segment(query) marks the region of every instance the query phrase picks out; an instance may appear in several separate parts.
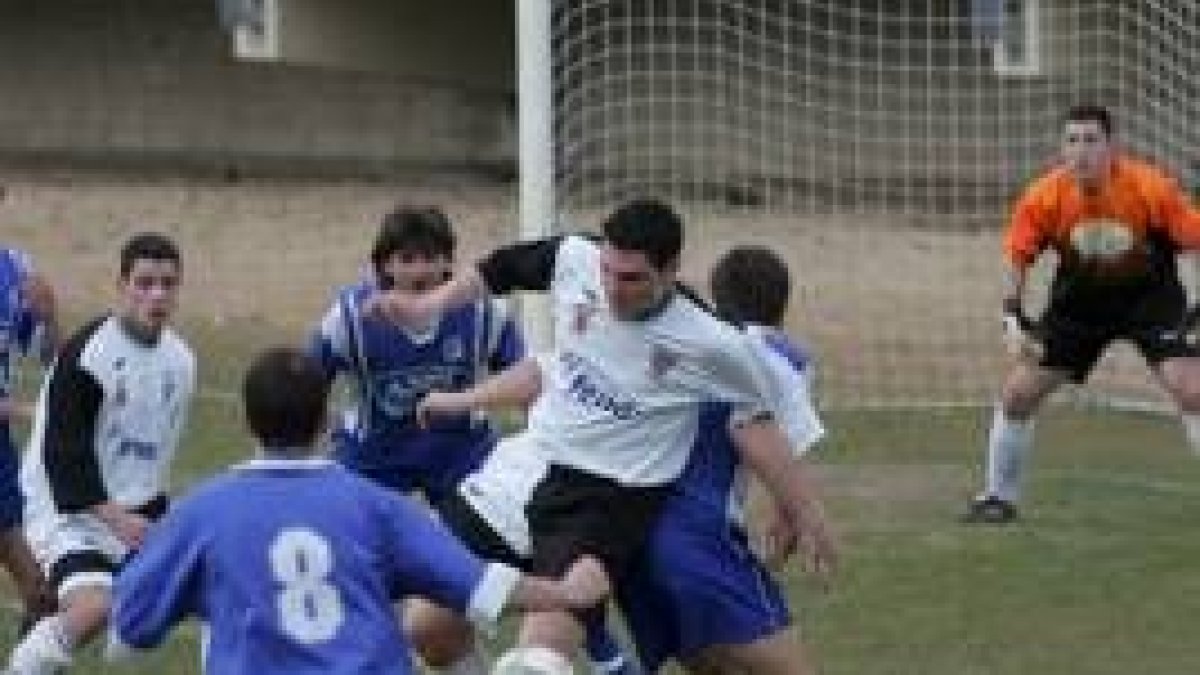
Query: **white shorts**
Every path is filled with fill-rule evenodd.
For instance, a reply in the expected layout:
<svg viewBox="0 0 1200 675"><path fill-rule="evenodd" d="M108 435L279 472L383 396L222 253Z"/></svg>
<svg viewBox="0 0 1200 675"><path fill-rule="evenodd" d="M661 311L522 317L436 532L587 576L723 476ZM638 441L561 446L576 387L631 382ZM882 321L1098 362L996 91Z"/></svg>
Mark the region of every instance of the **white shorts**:
<svg viewBox="0 0 1200 675"><path fill-rule="evenodd" d="M537 447L520 436L511 436L501 440L479 469L465 477L459 487L459 494L505 543L520 555L528 555L531 547L529 529L525 511L534 490L547 474L549 466Z"/></svg>
<svg viewBox="0 0 1200 675"><path fill-rule="evenodd" d="M56 514L26 523L26 535L36 557L60 599L71 590L86 586L112 586L114 572L128 555L128 549L99 519L88 513Z"/></svg>

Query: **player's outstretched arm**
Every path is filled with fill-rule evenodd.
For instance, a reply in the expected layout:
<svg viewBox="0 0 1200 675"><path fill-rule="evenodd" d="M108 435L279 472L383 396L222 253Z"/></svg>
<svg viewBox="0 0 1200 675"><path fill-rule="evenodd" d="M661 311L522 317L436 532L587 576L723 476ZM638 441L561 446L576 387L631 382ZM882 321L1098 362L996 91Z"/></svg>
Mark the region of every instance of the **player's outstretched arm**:
<svg viewBox="0 0 1200 675"><path fill-rule="evenodd" d="M418 402L416 411L418 423L424 428L439 416L460 414L483 410L493 410L509 408L527 408L541 391L541 369L535 357L526 357L512 366L464 391L458 392L430 392Z"/></svg>
<svg viewBox="0 0 1200 675"><path fill-rule="evenodd" d="M506 295L518 291L545 292L550 288L561 238L556 237L532 242L522 242L498 248L477 263L460 266L446 282L426 293L416 294L399 291L388 291L375 294L364 308L369 313L383 316L400 325L428 325L432 318L447 310L469 304L487 295Z"/></svg>

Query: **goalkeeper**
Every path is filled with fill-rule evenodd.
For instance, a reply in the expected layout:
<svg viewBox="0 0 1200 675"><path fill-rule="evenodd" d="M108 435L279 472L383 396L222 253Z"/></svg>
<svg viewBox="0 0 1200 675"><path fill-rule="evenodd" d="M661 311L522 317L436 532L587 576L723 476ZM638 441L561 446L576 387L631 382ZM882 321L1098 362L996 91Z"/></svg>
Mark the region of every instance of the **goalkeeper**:
<svg viewBox="0 0 1200 675"><path fill-rule="evenodd" d="M1159 381L1180 408L1187 437L1194 451L1200 450L1200 351L1190 332L1196 312L1186 310L1186 298L1174 258L1179 251L1200 249L1200 216L1173 181L1156 168L1115 149L1111 116L1105 107L1086 105L1072 108L1065 116L1061 163L1036 180L1016 203L1003 243L1009 269L1003 309L1005 336L1016 357L1004 383L988 440L984 491L975 498L967 515L968 521L1002 523L1016 519L1022 466L1032 442L1033 416L1045 397L1066 381L1083 382L1108 345L1115 340L1129 340L1138 348ZM1059 256L1046 310L1035 324L1021 307L1027 270L1045 250L1052 250Z"/></svg>

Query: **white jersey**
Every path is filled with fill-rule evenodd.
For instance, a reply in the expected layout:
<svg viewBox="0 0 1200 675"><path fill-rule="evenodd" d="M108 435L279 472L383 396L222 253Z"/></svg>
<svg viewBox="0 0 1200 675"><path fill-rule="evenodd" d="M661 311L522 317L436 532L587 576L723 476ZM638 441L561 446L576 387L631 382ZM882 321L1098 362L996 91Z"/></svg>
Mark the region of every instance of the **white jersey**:
<svg viewBox="0 0 1200 675"><path fill-rule="evenodd" d="M155 344L149 345L134 340L115 317L108 316L92 321L68 340L45 378L21 472L21 486L27 499L26 518L32 540L40 530L52 530L57 519L87 517L87 508L109 501L135 510L163 497L170 467L178 445L194 387L195 359L189 347L172 330L165 330Z"/></svg>
<svg viewBox="0 0 1200 675"><path fill-rule="evenodd" d="M479 469L465 478L458 492L505 542L521 555L529 555L531 540L525 509L536 487L549 469L545 454L530 451L528 436L516 436L503 440ZM700 420L714 433L696 440L687 466L676 482L677 499L668 507L677 512L722 512L732 525L743 526L749 471L738 459L727 425L733 422L725 406L710 407L707 414L716 416L711 420ZM811 399L808 379L809 363L800 363L780 353L771 330L750 325L745 331L755 356L763 364L770 389L773 415L797 456L803 455L824 437L825 430Z"/></svg>
<svg viewBox="0 0 1200 675"><path fill-rule="evenodd" d="M555 318L556 351L540 360L543 376L542 393L531 408L524 440L543 450L549 460L632 485L657 485L671 482L682 470L695 438L701 403L726 401L748 416L768 409L766 377L748 345L745 336L678 292L662 308L643 320L619 320L610 313L602 284L598 244L582 237L566 237L558 245L549 289Z"/></svg>

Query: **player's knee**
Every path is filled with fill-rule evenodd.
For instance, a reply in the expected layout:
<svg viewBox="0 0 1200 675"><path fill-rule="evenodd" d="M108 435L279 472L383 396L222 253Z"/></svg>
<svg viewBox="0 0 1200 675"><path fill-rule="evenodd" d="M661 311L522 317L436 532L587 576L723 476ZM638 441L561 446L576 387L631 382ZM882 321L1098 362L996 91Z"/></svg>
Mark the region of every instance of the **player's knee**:
<svg viewBox="0 0 1200 675"><path fill-rule="evenodd" d="M421 611L419 614L406 613L405 629L411 642L426 665L436 669L443 669L452 665L471 651L474 644L474 633L469 623L459 618L451 616L443 611Z"/></svg>
<svg viewBox="0 0 1200 675"><path fill-rule="evenodd" d="M1200 413L1200 370L1192 368L1181 368L1174 370L1164 369L1163 375L1167 387L1181 410L1187 413Z"/></svg>
<svg viewBox="0 0 1200 675"><path fill-rule="evenodd" d="M1001 406L1003 413L1007 419L1016 422L1026 421L1035 413L1042 400L1041 392L1036 388L1027 386L1023 383L1014 383L1006 387L1002 393Z"/></svg>

